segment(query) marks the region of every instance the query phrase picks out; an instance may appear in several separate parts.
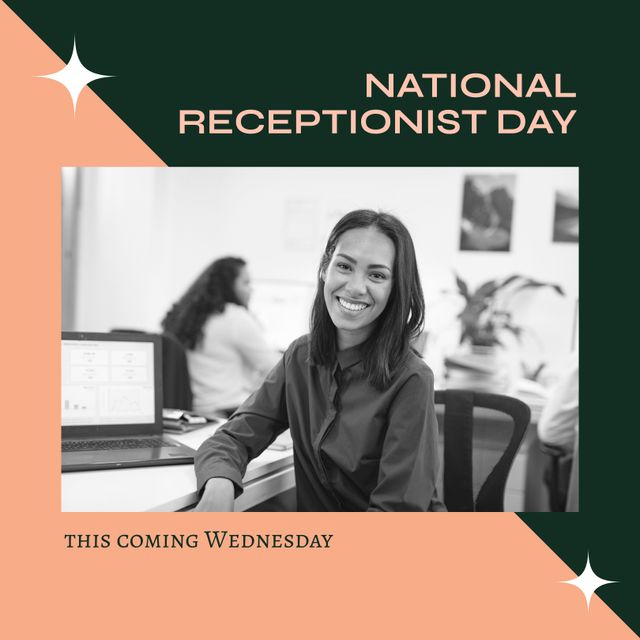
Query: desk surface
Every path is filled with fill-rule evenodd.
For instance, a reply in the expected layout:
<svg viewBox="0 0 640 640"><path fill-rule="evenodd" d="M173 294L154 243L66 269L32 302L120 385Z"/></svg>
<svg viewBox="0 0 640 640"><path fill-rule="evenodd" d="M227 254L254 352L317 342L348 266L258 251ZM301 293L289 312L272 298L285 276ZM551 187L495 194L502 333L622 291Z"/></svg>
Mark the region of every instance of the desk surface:
<svg viewBox="0 0 640 640"><path fill-rule="evenodd" d="M196 481L193 465L170 465L154 467L62 473L62 502L61 507L63 512L120 512L177 511L188 508L197 502ZM246 510L295 486L292 448L284 450L267 449L262 455L249 463L244 479L244 492L235 502L235 511ZM169 434L174 438L195 449L216 430L218 425L211 425L186 434ZM290 433L286 432L279 437L276 443L290 443ZM539 411L533 411L531 430L535 428ZM505 416L495 422L508 424ZM484 417L484 413L493 414L485 410L477 410ZM438 407L437 412L441 415L443 407Z"/></svg>
<svg viewBox="0 0 640 640"><path fill-rule="evenodd" d="M175 511L187 508L197 502L196 481L193 465L170 465L153 467L73 472L62 473L62 512L120 512ZM249 463L244 479L244 493L235 501L235 510L240 511L250 508L294 486L293 461L292 448L284 450L268 449ZM169 434L175 439L195 449L216 430L219 425L212 425L184 434ZM288 432L279 437L274 444L290 443L290 436Z"/></svg>

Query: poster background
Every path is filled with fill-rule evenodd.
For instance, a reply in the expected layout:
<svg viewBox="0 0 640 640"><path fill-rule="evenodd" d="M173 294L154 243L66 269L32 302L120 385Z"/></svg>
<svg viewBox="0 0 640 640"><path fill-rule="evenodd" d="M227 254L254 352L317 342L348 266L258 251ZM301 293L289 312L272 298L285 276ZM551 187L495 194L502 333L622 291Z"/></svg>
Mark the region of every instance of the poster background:
<svg viewBox="0 0 640 640"><path fill-rule="evenodd" d="M436 633L448 637L541 637L632 637L639 624L634 602L637 583L634 452L638 441L633 418L635 344L626 277L633 265L632 233L619 233L631 223L631 164L617 152L624 144L624 105L614 67L604 65L590 29L578 28L572 12L527 15L527 27L483 14L442 18L396 7L392 15L359 16L353 21L327 5L312 21L296 21L297 9L233 15L218 7L167 14L147 4L94 8L70 2L62 4L0 3L2 103L2 205L5 245L1 255L4 293L2 390L7 422L6 438L17 450L2 467L6 520L2 542L7 614L4 623L13 636L32 637L63 630L68 637L170 636L204 632L293 637ZM162 165L406 165L419 166L564 165L581 167L581 275L590 287L582 293L581 508L580 514L449 514L445 516L412 514L60 514L59 451L60 167L66 165ZM176 124L178 108L209 108L221 102L228 108L365 107L363 73L417 72L562 73L578 95L578 115L568 135L499 136L491 132L446 137L325 135L179 138ZM329 552L186 549L181 550L65 549L64 533L186 533L209 530L334 533L334 546ZM58 70L69 58L75 33L84 64L96 72L118 76L83 91L75 118L65 89L33 77ZM583 568L588 550L596 573L619 583L601 588L587 613L581 592L557 581L570 579ZM598 33L611 32L606 16L597 21ZM624 20L615 25L618 41L624 41Z"/></svg>

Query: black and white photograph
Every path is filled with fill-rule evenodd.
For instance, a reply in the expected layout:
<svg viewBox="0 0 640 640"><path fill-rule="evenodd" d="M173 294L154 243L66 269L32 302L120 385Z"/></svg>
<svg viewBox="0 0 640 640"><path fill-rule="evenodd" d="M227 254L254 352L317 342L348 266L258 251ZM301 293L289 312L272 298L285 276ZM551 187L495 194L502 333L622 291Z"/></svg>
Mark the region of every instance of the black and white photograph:
<svg viewBox="0 0 640 640"><path fill-rule="evenodd" d="M464 182L460 239L460 249L464 251L510 251L514 199L515 175L466 175Z"/></svg>
<svg viewBox="0 0 640 640"><path fill-rule="evenodd" d="M578 243L579 239L579 210L577 194L569 192L557 191L555 195L554 224L553 222L553 242Z"/></svg>
<svg viewBox="0 0 640 640"><path fill-rule="evenodd" d="M62 426L63 440L62 511L541 511L577 509L577 484L570 471L576 443L578 346L574 335L578 293L578 250L560 252L545 232L542 204L561 190L578 190L578 168L508 167L483 176L475 168L181 168L65 167L62 174ZM446 435L458 425L445 415L445 407L476 397L471 461L456 455L462 444ZM463 208L473 252L459 245L460 184L466 184ZM518 215L512 218L514 184L518 184ZM575 405L575 413L558 418L557 409ZM499 481L485 482L495 467ZM550 479L560 460L562 472Z"/></svg>

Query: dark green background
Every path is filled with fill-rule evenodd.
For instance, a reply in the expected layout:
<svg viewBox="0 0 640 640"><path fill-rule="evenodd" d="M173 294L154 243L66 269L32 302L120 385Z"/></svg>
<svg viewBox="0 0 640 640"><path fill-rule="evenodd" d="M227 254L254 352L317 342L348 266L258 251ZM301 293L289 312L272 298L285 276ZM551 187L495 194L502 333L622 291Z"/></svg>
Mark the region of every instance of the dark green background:
<svg viewBox="0 0 640 640"><path fill-rule="evenodd" d="M610 5L604 17L585 6L579 13L556 4L523 8L515 16L513 4L472 12L456 4L436 12L393 3L381 9L363 8L354 20L342 5L300 3L257 9L245 4L235 13L223 5L185 5L181 11L160 7L155 3L44 3L8 1L8 5L65 61L70 57L74 34L82 62L94 72L118 76L95 83L91 87L168 165L307 166L579 166L581 189L581 300L581 510L579 514L521 514L522 519L579 574L589 551L596 574L620 582L601 588L598 593L636 632L640 627L637 594L636 455L638 435L633 298L636 287L629 285L636 235L635 177L632 173L629 89L633 81L622 72L632 19ZM447 109L486 108L489 112L478 135L329 135L318 127L299 136L178 135L178 109L309 108ZM504 74L562 73L565 89L578 92L577 100L475 100L365 99L365 72L380 75L430 72ZM544 134L498 136L493 115L500 108L516 108L530 113L537 108L579 109L566 136Z"/></svg>

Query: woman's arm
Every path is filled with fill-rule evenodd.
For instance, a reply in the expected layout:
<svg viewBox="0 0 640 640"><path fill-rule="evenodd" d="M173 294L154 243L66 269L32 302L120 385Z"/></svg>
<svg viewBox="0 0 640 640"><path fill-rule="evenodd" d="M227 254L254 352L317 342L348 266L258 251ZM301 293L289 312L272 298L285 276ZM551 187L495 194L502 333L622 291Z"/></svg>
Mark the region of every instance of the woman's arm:
<svg viewBox="0 0 640 640"><path fill-rule="evenodd" d="M202 498L196 510L223 510L220 508L207 508L212 506L220 507L228 504L226 497L231 486L231 508L234 499L243 492L242 481L248 462L262 453L288 426L285 396L285 356L269 374L259 389L247 399L224 426L202 444L195 455L195 468L198 490L201 494ZM211 479L225 479L226 483L222 482L209 483Z"/></svg>
<svg viewBox="0 0 640 640"><path fill-rule="evenodd" d="M552 389L540 417L537 428L539 439L546 444L559 447L567 453L572 453L577 434L579 415L579 369L578 360L575 356L564 374Z"/></svg>
<svg viewBox="0 0 640 640"><path fill-rule="evenodd" d="M438 429L433 399L434 389L433 374L426 367L412 374L399 390L390 407L388 419L389 423L383 446L379 469L378 484L370 496L369 511L445 511L444 505L438 500L436 489L439 463L438 452Z"/></svg>

